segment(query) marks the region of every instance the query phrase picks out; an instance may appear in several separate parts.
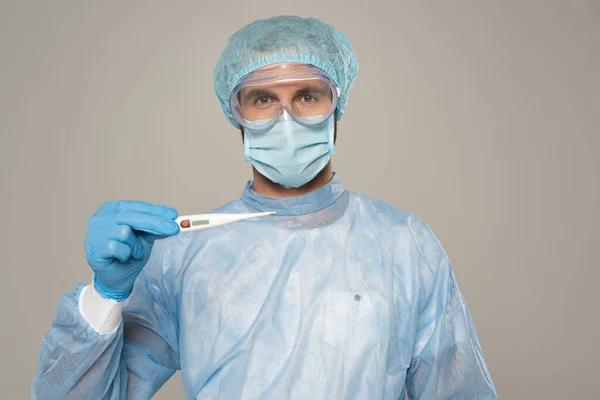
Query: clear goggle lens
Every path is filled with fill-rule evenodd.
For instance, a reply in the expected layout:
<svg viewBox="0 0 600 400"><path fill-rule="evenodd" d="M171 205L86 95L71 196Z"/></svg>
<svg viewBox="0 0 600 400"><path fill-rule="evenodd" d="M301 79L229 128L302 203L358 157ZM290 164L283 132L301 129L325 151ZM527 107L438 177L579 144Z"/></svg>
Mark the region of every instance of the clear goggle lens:
<svg viewBox="0 0 600 400"><path fill-rule="evenodd" d="M265 70L260 70L242 79L240 84L233 90L231 98L231 108L236 121L245 128L262 130L270 128L283 115L287 114L300 123L307 125L315 125L324 121L335 111L338 97L338 91L334 83L315 67L297 68L289 68L289 65L284 64Z"/></svg>

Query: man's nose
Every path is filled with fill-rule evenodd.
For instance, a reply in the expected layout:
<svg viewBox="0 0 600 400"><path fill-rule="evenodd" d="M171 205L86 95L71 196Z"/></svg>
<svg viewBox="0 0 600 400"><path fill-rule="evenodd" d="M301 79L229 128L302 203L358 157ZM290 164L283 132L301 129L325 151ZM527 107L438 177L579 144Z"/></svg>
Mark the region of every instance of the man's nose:
<svg viewBox="0 0 600 400"><path fill-rule="evenodd" d="M280 116L280 120L291 120L292 118L292 117L288 111L287 108L282 107L281 115Z"/></svg>

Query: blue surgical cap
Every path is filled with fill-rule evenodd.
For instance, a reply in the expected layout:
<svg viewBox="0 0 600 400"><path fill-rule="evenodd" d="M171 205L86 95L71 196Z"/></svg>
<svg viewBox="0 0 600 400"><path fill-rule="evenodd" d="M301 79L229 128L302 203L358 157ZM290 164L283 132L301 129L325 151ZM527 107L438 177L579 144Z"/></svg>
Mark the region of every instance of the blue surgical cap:
<svg viewBox="0 0 600 400"><path fill-rule="evenodd" d="M349 91L354 82L358 69L358 63L350 44L343 34L324 22L311 18L306 19L294 16L280 16L253 22L235 33L229 40L219 59L214 71L214 82L215 90L227 119L235 126L239 127L232 114L229 101L231 93L242 77L255 70L268 65L285 62L294 62L314 65L324 71L336 84L340 88L336 117L339 121L344 111Z"/></svg>

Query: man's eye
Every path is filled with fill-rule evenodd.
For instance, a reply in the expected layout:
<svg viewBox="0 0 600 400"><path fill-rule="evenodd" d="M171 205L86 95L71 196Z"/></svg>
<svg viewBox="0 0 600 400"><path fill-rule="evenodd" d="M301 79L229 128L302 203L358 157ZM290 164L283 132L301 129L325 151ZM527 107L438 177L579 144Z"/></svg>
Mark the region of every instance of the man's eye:
<svg viewBox="0 0 600 400"><path fill-rule="evenodd" d="M312 95L303 95L301 99L302 102L309 103L316 101L315 97Z"/></svg>
<svg viewBox="0 0 600 400"><path fill-rule="evenodd" d="M268 104L269 100L269 98L265 96L258 98L258 103L263 104Z"/></svg>

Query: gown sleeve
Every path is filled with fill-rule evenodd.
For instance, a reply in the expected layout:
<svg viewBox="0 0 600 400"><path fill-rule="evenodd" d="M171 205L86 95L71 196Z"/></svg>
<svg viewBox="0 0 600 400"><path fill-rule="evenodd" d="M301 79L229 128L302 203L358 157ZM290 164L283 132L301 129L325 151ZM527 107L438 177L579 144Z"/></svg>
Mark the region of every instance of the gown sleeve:
<svg viewBox="0 0 600 400"><path fill-rule="evenodd" d="M482 352L467 305L459 290L447 255L437 239L426 224L416 219L411 221L411 230L418 248L417 267L420 279L419 298L419 313L415 343L406 383L409 399L497 399L496 391L483 357Z"/></svg>
<svg viewBox="0 0 600 400"><path fill-rule="evenodd" d="M41 341L37 368L30 395L30 399L150 399L166 381L179 369L178 334L172 296L165 294L161 287L160 266L163 260L162 251L154 247L151 258L138 277L130 297L121 305L114 308L119 311L122 305L122 318L115 318L109 311L106 317L107 321L103 324L93 306L81 309L82 291L95 290L92 286L80 283L73 291L62 296L52 325ZM115 329L107 328L111 323L115 323Z"/></svg>

